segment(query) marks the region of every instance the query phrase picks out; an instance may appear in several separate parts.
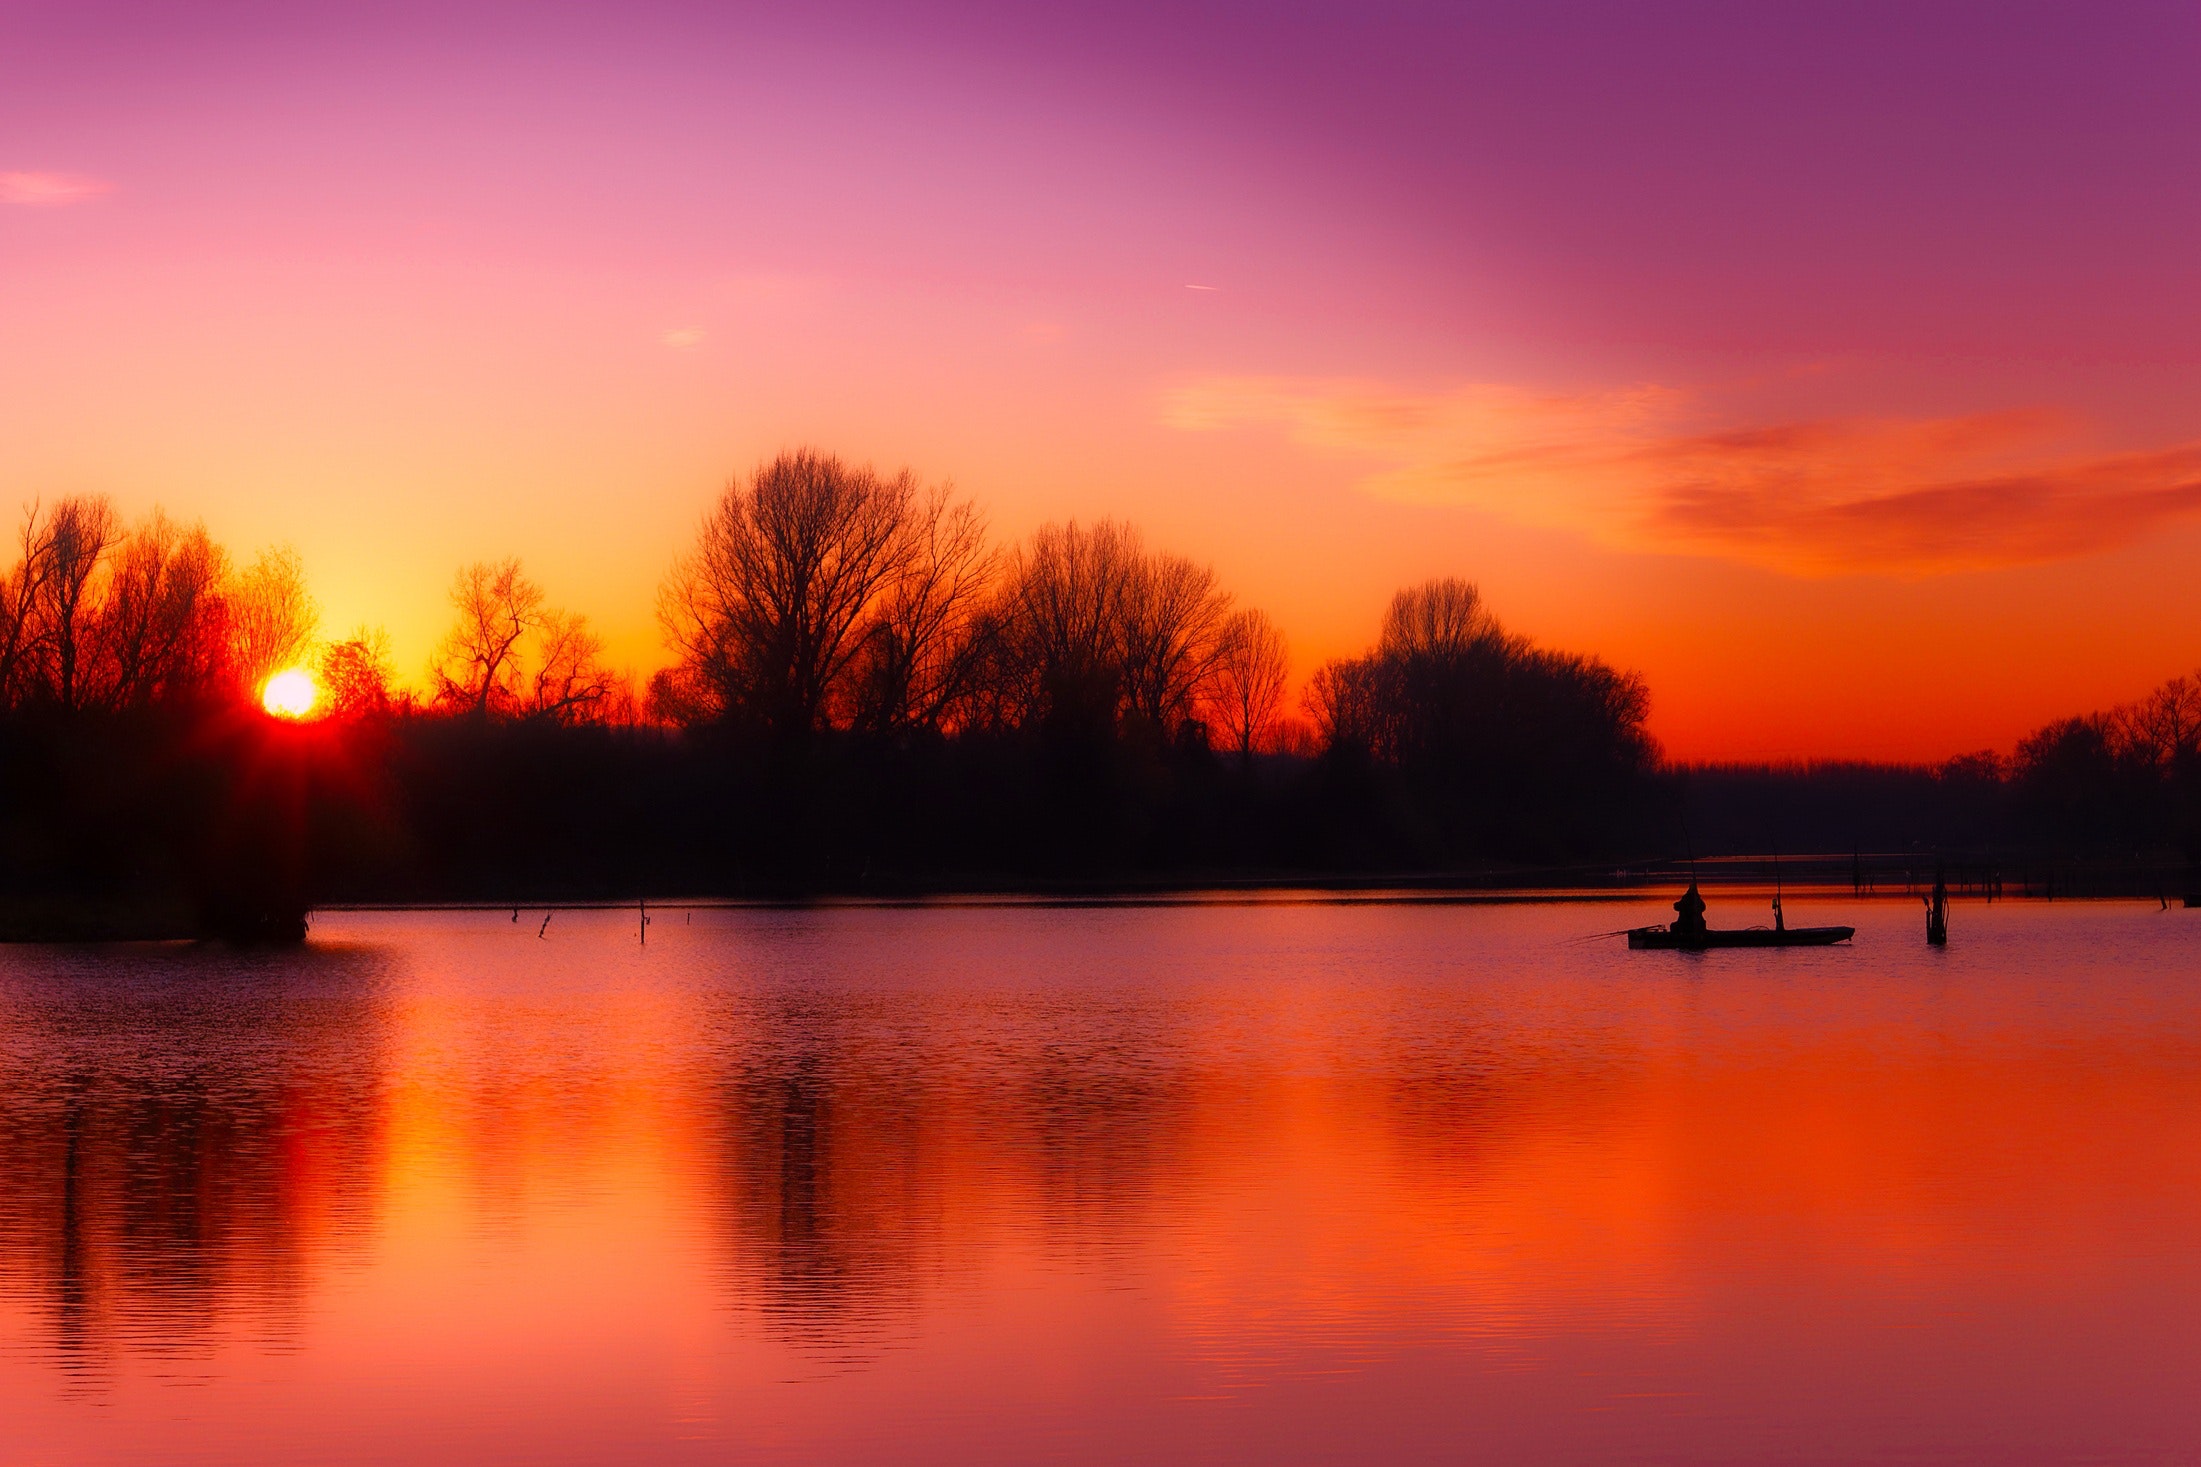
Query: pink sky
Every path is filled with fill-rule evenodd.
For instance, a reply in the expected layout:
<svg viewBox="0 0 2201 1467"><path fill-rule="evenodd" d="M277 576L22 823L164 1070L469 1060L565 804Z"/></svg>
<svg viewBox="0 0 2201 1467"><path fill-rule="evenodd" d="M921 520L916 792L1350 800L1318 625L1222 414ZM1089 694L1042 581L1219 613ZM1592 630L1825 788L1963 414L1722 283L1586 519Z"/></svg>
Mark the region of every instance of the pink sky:
<svg viewBox="0 0 2201 1467"><path fill-rule="evenodd" d="M1283 623L1304 666L1364 644L1395 586L1436 573L1470 576L1521 629L1643 670L1660 735L1679 756L1934 755L2010 741L2043 718L2121 699L2201 661L2201 276L2200 14L2174 6L803 7L515 7L0 4L0 493L20 501L91 489L205 520L237 550L288 540L304 554L331 629L386 624L408 672L426 661L459 562L514 553L639 669L658 662L653 588L724 478L803 441L959 483L1008 537L1051 517L1121 515L1217 569Z"/></svg>

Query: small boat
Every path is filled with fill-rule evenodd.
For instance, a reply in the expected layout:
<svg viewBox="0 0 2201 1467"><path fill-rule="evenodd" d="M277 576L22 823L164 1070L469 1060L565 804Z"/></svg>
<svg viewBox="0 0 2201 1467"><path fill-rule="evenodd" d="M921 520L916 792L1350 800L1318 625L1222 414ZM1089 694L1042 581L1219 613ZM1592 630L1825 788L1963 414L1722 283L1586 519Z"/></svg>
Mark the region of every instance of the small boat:
<svg viewBox="0 0 2201 1467"><path fill-rule="evenodd" d="M1839 926L1787 928L1709 929L1687 936L1667 926L1647 926L1626 931L1630 949L1681 950L1694 951L1715 948L1811 947L1832 945L1850 940L1856 935L1853 927Z"/></svg>
<svg viewBox="0 0 2201 1467"><path fill-rule="evenodd" d="M1846 926L1789 928L1785 921L1776 864L1776 886L1772 901L1775 926L1740 929L1710 929L1703 923L1706 904L1694 879L1674 906L1679 920L1674 923L1628 929L1626 933L1630 949L1699 951L1718 948L1821 947L1853 939L1856 929Z"/></svg>

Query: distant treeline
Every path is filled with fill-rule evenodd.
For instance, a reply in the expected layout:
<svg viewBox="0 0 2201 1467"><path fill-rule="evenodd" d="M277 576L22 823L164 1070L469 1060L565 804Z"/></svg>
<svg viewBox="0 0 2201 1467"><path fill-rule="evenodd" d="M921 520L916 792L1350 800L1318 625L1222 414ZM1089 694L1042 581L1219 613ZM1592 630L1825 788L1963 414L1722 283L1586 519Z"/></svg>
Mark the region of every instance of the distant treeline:
<svg viewBox="0 0 2201 1467"><path fill-rule="evenodd" d="M2137 701L2105 711L2054 721L2020 740L2012 757L1982 750L1935 766L1827 762L1797 765L1710 765L1669 771L1687 833L1698 854L1870 851L1994 853L2112 861L2169 858L2201 865L2201 673L2169 679Z"/></svg>
<svg viewBox="0 0 2201 1467"><path fill-rule="evenodd" d="M28 511L0 596L0 880L14 914L117 901L233 917L325 900L535 899L1454 870L1494 863L1549 865L1728 848L2046 841L2073 847L2191 840L2194 694L2180 681L2132 709L2043 729L2008 765L1981 755L1940 768L1668 769L1645 730L1649 694L1637 676L1508 633L1467 581L1435 580L1394 596L1375 647L1318 669L1293 701L1285 639L1265 614L1237 603L1207 566L1148 548L1128 525L1056 523L1006 547L991 542L977 506L949 491L798 451L729 486L665 581L658 608L672 664L641 685L611 668L584 617L556 609L515 560L463 567L423 694L402 686L378 630L323 641L297 557L278 550L239 568L203 532L156 515L131 527L96 497ZM285 724L257 708L268 676L308 665L324 695L316 718Z"/></svg>

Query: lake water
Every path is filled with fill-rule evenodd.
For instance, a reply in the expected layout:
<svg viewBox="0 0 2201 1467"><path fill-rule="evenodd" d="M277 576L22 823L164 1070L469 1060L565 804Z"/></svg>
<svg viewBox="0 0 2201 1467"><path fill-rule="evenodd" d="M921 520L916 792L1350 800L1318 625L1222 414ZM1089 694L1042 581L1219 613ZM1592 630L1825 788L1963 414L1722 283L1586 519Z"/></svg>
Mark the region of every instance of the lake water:
<svg viewBox="0 0 2201 1467"><path fill-rule="evenodd" d="M1855 921L1852 949L1676 955L1579 938L1662 915L1655 903L658 911L643 948L631 913L417 914L325 914L305 951L245 955L189 948L0 950L0 1463L675 1462L2201 1461L2201 914L2140 904L1959 904L1948 950L1926 948L1917 904L1790 898L1792 921Z"/></svg>

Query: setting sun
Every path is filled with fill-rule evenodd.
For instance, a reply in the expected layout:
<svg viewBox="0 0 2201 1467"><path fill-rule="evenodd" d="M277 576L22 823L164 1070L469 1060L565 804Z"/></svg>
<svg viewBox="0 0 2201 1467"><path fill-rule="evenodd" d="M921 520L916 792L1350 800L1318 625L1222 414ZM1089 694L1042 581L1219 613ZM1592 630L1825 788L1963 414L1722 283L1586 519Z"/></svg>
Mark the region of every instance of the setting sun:
<svg viewBox="0 0 2201 1467"><path fill-rule="evenodd" d="M303 719L313 710L318 698L318 689L310 674L301 669L290 669L271 676L263 687L263 705L268 713L282 718Z"/></svg>

